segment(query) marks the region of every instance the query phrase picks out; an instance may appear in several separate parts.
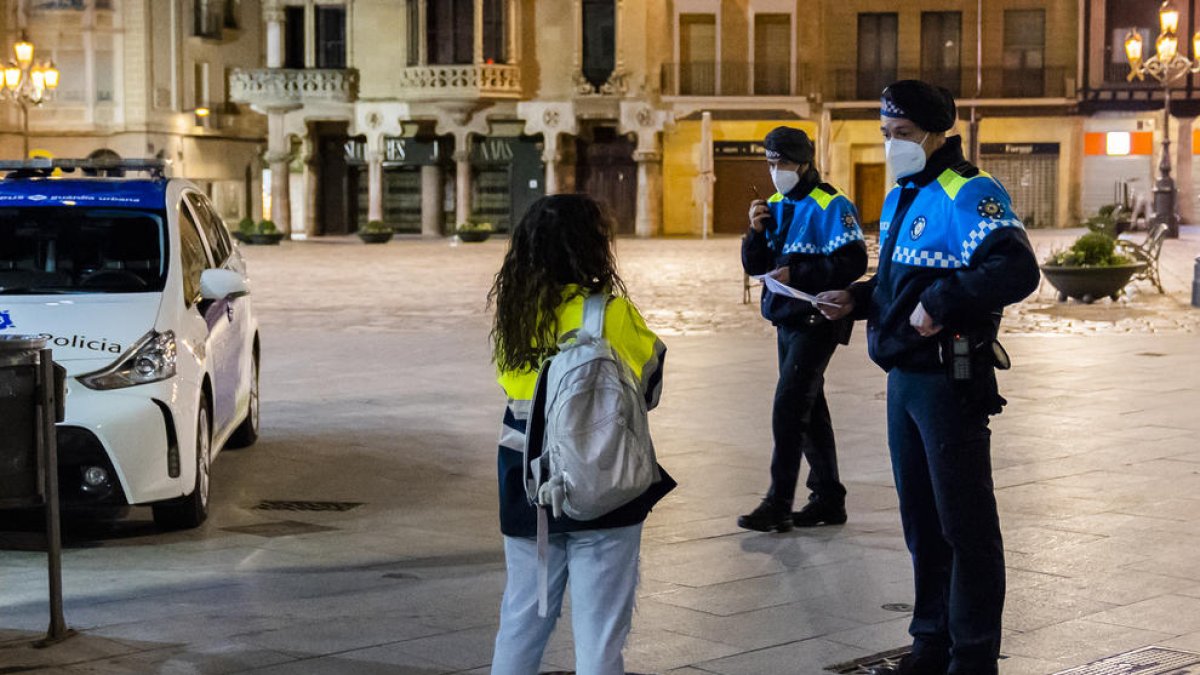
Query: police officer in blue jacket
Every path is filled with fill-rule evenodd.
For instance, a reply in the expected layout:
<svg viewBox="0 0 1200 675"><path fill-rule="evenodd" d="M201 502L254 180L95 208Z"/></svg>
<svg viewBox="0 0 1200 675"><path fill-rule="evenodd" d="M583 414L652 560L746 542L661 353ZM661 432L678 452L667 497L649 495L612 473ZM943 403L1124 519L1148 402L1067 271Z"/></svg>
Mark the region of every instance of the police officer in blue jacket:
<svg viewBox="0 0 1200 675"><path fill-rule="evenodd" d="M845 489L839 480L834 433L824 392L824 371L838 343L848 341L851 321L827 321L812 303L763 287L761 313L777 327L779 374L772 413L773 449L770 490L757 508L737 520L740 527L758 531L789 531L794 526L808 527L846 522ZM784 285L811 294L847 286L866 272L867 254L855 207L844 194L823 181L813 163L814 145L802 130L780 126L765 136L764 147L776 193L766 201L759 199L751 202L750 227L741 244L744 272L753 275L769 274ZM803 510L792 513L802 454L809 463L807 486L811 493Z"/></svg>
<svg viewBox="0 0 1200 675"><path fill-rule="evenodd" d="M949 91L920 81L896 81L883 91L881 117L887 163L898 182L886 198L881 219L881 251L877 275L846 290L820 293L822 313L834 319L850 315L867 320L869 355L887 374L888 439L905 538L914 564L915 604L910 629L914 649L897 665L877 669L878 674L933 675L997 674L1005 584L1003 548L991 473L989 415L999 413L1006 401L998 394L994 370L1007 367L1007 358L996 339L1003 307L1021 300L1036 289L1040 277L1035 255L1003 185L963 158L960 136L945 136L955 125L956 107Z"/></svg>

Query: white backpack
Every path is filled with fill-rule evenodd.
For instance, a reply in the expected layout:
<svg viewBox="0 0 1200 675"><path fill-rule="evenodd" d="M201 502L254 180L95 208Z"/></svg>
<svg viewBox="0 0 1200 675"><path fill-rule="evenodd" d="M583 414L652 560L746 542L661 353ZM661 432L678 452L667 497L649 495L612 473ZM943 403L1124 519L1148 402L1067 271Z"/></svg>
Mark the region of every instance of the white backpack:
<svg viewBox="0 0 1200 675"><path fill-rule="evenodd" d="M547 616L547 566L549 533L546 508L551 508L556 518L564 514L573 519L585 521L598 518L636 499L661 477L649 431L645 396L631 370L603 336L605 312L609 298L608 294L593 294L585 299L582 328L566 335L558 347L558 353L541 364L527 429L523 473L528 499L537 506L537 529L539 616Z"/></svg>
<svg viewBox="0 0 1200 675"><path fill-rule="evenodd" d="M543 363L539 372L527 435L524 478L530 503L551 507L556 518L564 514L575 520L593 520L635 499L660 478L649 430L645 397L631 370L603 336L604 316L609 296L595 293L585 300L582 327L572 336L568 332L555 355Z"/></svg>

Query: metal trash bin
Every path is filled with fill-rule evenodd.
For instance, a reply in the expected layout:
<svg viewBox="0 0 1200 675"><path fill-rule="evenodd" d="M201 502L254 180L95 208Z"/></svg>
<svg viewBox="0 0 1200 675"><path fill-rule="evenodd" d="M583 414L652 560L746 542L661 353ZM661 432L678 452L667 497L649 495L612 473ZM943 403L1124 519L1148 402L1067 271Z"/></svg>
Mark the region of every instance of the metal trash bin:
<svg viewBox="0 0 1200 675"><path fill-rule="evenodd" d="M43 505L45 497L45 470L41 439L45 426L40 416L39 370L46 339L41 337L3 334L0 338L0 428L4 432L0 436L0 508L21 508Z"/></svg>
<svg viewBox="0 0 1200 675"><path fill-rule="evenodd" d="M66 626L62 610L61 547L57 477L57 432L55 424L64 420L65 370L53 363L52 351L45 348L47 339L40 336L0 335L0 508L45 507L49 584L50 624L46 637L34 646L46 646L65 640L76 633Z"/></svg>

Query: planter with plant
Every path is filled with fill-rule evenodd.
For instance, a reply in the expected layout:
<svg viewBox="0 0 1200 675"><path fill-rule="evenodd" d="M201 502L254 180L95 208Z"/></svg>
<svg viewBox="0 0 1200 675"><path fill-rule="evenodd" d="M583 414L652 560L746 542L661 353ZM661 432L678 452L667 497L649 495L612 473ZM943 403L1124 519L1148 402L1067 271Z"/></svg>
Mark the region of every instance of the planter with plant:
<svg viewBox="0 0 1200 675"><path fill-rule="evenodd" d="M388 242L393 237L394 232L391 228L381 221L377 220L373 220L358 229L357 234L364 243L373 244L379 244Z"/></svg>
<svg viewBox="0 0 1200 675"><path fill-rule="evenodd" d="M243 239L246 243L260 245L277 245L284 238L284 234L278 230L275 224L269 220L262 220L255 225L253 231L245 235L245 239Z"/></svg>
<svg viewBox="0 0 1200 675"><path fill-rule="evenodd" d="M237 229L232 233L234 238L242 242L246 242L249 236L255 232L255 223L251 218L247 217L239 221Z"/></svg>
<svg viewBox="0 0 1200 675"><path fill-rule="evenodd" d="M1055 251L1043 262L1041 269L1045 277L1058 291L1058 300L1063 303L1070 297L1089 304L1100 298L1107 297L1116 300L1134 275L1145 267L1145 263L1135 262L1129 258L1116 252L1116 240L1104 231L1104 227L1088 224L1091 231L1078 238L1069 249Z"/></svg>
<svg viewBox="0 0 1200 675"><path fill-rule="evenodd" d="M472 221L459 224L456 230L456 234L462 242L481 242L487 240L493 232L492 224L490 222L476 221Z"/></svg>

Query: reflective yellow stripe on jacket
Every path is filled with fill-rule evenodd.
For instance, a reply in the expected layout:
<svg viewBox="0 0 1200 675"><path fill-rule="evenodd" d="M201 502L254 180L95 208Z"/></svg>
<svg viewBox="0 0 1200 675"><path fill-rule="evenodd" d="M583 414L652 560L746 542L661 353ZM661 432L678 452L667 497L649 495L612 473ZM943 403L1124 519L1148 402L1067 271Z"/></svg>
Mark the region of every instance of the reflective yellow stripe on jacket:
<svg viewBox="0 0 1200 675"><path fill-rule="evenodd" d="M636 308L626 298L616 297L609 303L605 318L605 337L625 363L632 369L634 375L645 386L652 372L656 370L663 348L657 337L647 326ZM500 371L497 380L510 399L518 401L532 399L538 373L534 370ZM581 327L584 301L584 295L578 293L578 287L569 287L563 294L572 296L557 308L558 329L560 335Z"/></svg>

